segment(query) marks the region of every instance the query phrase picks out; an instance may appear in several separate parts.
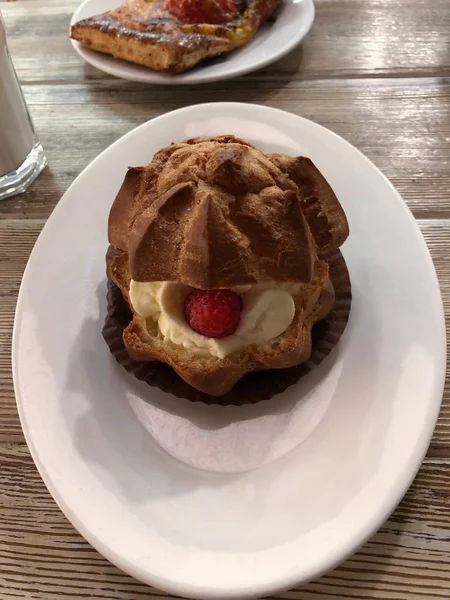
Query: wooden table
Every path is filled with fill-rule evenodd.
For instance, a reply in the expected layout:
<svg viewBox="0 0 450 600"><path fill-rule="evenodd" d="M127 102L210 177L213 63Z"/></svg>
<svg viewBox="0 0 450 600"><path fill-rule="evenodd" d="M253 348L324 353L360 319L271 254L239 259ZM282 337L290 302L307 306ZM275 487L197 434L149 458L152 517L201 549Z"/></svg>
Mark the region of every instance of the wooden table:
<svg viewBox="0 0 450 600"><path fill-rule="evenodd" d="M57 600L83 598L132 600L168 597L143 585L112 566L85 542L60 512L40 479L26 446L16 410L11 373L10 350L14 310L22 274L37 235L69 184L98 153L133 127L163 112L198 102L226 100L255 102L284 109L314 120L337 132L365 153L390 178L412 210L428 244L438 272L447 316L450 312L450 4L449 0L316 0L316 23L302 46L281 62L235 81L177 90L167 87L152 87L114 79L85 64L70 47L67 35L70 17L78 0L23 0L0 4L8 29L11 53L50 165L27 193L0 204L0 599ZM303 600L347 599L426 600L450 598L450 385L446 386L440 417L429 451L415 482L387 523L359 552L336 570L304 587L276 597Z"/></svg>

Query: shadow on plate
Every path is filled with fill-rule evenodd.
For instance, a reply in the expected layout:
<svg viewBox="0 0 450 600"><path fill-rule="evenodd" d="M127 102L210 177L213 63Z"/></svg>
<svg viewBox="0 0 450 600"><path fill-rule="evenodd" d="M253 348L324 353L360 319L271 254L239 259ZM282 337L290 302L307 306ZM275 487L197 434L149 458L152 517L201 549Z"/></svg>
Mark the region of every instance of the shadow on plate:
<svg viewBox="0 0 450 600"><path fill-rule="evenodd" d="M289 542L336 517L346 506L348 501L362 490L376 468L380 455L364 451L368 447L383 444L384 428L389 419L377 406L376 398L380 393L394 396L395 389L378 380L377 373L383 360L379 353L377 332L367 341L365 362L355 371L361 341L352 343L366 334L353 326L345 339L345 360L329 407L314 432L300 447L265 467L249 473L217 474L190 468L173 459L154 442L136 417L127 400L128 395L137 395L148 400L149 387L136 380L115 363L101 337L105 308L106 282L96 288L100 309L98 319L86 319L72 348L71 369L67 376L67 386L71 392L83 397L89 408L75 424L74 441L80 454L107 488L113 489L143 522L177 544L220 550L250 552ZM189 403L190 417L201 427L211 427L209 412L225 414L219 428L239 417L240 407L212 407ZM275 400L245 408L239 418L252 419L261 412L282 411L288 415L292 403L282 406ZM183 401L162 393L154 401L166 410L183 413ZM355 397L351 392L356 378L365 382L365 397ZM363 422L371 421L371 435L362 439ZM269 528L257 526L269 513L272 520ZM312 518L291 519L300 508ZM210 498L207 506L197 500L199 493ZM186 529L185 519L200 525ZM356 304L361 303L360 290L355 289ZM304 378L309 386L314 386L314 378ZM167 501L173 505L173 510L167 510ZM329 451L324 452L324 440Z"/></svg>

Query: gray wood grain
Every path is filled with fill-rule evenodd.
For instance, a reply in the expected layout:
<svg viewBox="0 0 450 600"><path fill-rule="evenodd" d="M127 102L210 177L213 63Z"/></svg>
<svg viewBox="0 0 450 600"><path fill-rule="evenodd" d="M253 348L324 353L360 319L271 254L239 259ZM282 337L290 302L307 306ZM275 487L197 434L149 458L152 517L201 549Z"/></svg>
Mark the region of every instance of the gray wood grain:
<svg viewBox="0 0 450 600"><path fill-rule="evenodd" d="M0 484L2 492L2 517L0 529L0 587L2 600L30 599L37 600L56 600L90 598L105 600L136 600L174 598L148 587L125 574L106 561L81 538L61 513L47 491L33 464L26 447L20 444L9 445L2 443L0 447ZM450 471L447 464L436 460L426 460L414 483L393 515L376 535L357 553L336 570L303 588L279 594L276 598L294 600L342 600L349 598L360 600L375 598L382 600L440 600L448 597L448 585L450 573L450 554L448 550L448 530L450 526L450 499L447 492L450 486Z"/></svg>
<svg viewBox="0 0 450 600"><path fill-rule="evenodd" d="M140 85L115 79L85 64L72 49L67 34L71 15L79 0L23 0L0 4L7 23L11 51L33 118L49 159L49 167L27 193L0 203L0 594L1 600L53 600L95 598L102 600L134 600L171 598L142 584L116 569L87 544L66 520L46 490L27 450L16 409L12 382L10 349L15 306L23 271L40 229L68 186L93 158L127 131L153 117L193 103L226 100L258 103L281 108L314 120L337 132L365 153L391 179L419 221L439 276L447 320L450 324L450 2L446 0L316 0L316 23L300 48L276 64L235 81L180 89ZM450 598L450 381L448 377L439 419L426 459L411 489L387 523L366 545L339 568L305 587L275 596L279 599L304 600L433 600Z"/></svg>
<svg viewBox="0 0 450 600"><path fill-rule="evenodd" d="M450 29L450 8L447 0L316 0L316 18L313 28L301 46L288 57L260 72L245 77L252 80L289 74L298 79L310 79L388 76L448 76L450 72L450 56L448 50L448 33ZM78 0L34 0L26 2L4 4L3 11L8 27L11 50L20 78L23 82L56 81L77 81L106 79L110 77L85 64L72 48L67 35L71 15L79 4Z"/></svg>
<svg viewBox="0 0 450 600"><path fill-rule="evenodd" d="M165 112L199 102L216 102L224 99L243 102L248 101L284 109L318 122L344 137L368 156L395 185L417 217L450 217L450 82L429 78L315 81L311 82L289 81L282 88L272 80L250 83L245 80L230 83L212 84L203 90L188 88L177 94L170 88L153 87L150 93L145 86L117 80L102 83L57 85L51 84L27 85L24 89L36 126L49 158L49 168L34 184L27 194L2 202L0 209L0 218L46 218L72 181L90 161L109 145L132 128Z"/></svg>

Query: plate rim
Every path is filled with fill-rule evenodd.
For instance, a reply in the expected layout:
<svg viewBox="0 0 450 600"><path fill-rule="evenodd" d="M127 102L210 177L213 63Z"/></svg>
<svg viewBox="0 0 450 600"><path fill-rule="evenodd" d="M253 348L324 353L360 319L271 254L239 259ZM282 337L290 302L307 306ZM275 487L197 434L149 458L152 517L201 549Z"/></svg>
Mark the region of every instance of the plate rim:
<svg viewBox="0 0 450 600"><path fill-rule="evenodd" d="M412 213L394 186L380 170L358 149L336 133L311 120L287 111L258 104L231 102L197 104L171 111L147 121L129 131L107 147L85 167L66 190L45 224L37 239L24 271L16 305L12 339L12 368L14 389L19 416L25 439L34 463L53 499L67 518L77 530L95 549L112 563L139 580L173 594L206 600L222 600L226 598L253 598L284 590L317 578L339 565L365 543L381 526L395 509L419 471L434 432L440 409L445 381L447 352L446 343L445 314L437 274L427 245ZM339 140L349 151L358 153L369 167L375 170L392 192L403 209L405 216L414 225L411 229L427 258L430 275L434 281L436 308L440 306L440 364L436 366L435 390L436 398L427 413L427 418L423 421L420 437L409 455L410 464L414 466L396 488L390 489L378 514L369 516L359 531L359 535L343 544L340 553L317 569L305 573L280 580L273 579L269 585L256 583L247 589L238 592L205 587L201 585L189 586L171 580L161 579L158 575L136 567L122 555L118 555L87 529L77 515L71 511L47 472L45 465L39 461L38 455L33 443L20 393L18 354L18 322L22 310L24 283L33 264L36 249L49 224L70 200L69 192L97 162L105 153L122 142L124 138L134 135L156 121L170 120L174 114L196 112L212 107L222 115L228 110L242 109L242 106L258 111L277 115L282 118L294 118L300 122L314 124L322 134L331 135Z"/></svg>
<svg viewBox="0 0 450 600"><path fill-rule="evenodd" d="M86 48L76 40L72 39L69 32L69 40L76 53L88 64L102 72L120 79L152 85L174 86L179 85L198 85L223 81L239 77L259 70L283 58L295 49L309 33L315 20L315 7L314 0L301 0L307 5L307 13L306 30L292 39L285 49L255 64L216 76L212 75L204 77L183 78L185 74L190 74L189 70L181 74L168 75L167 79L161 80L164 74L149 68L143 72L142 77L129 73L127 68L125 74L118 74L116 68L101 64L105 57L112 57ZM79 19L78 14L93 0L85 0L76 8L71 17L70 26ZM131 66L141 66L128 63L121 59L116 59L127 67ZM98 61L90 59L90 51L99 56ZM254 42L252 37L248 44ZM199 67L201 74L201 63Z"/></svg>

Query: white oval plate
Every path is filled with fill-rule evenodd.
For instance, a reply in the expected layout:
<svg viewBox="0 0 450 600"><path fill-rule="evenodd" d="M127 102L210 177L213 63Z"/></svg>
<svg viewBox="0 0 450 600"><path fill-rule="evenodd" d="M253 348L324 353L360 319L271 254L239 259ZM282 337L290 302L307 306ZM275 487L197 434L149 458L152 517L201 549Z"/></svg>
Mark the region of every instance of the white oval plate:
<svg viewBox="0 0 450 600"><path fill-rule="evenodd" d="M311 28L314 18L314 7L313 0L283 0L278 12L276 22L264 24L253 39L242 48L211 61L199 65L193 69L178 75L165 74L94 51L84 47L75 40L71 40L73 46L81 57L96 68L116 77L145 83L171 85L194 84L218 81L240 76L268 65L285 56L298 45ZM85 0L74 13L71 23L117 8L121 4L121 0Z"/></svg>
<svg viewBox="0 0 450 600"><path fill-rule="evenodd" d="M429 253L414 219L393 187L366 157L340 137L314 123L288 113L257 105L221 103L188 107L145 123L110 146L76 179L53 212L32 253L19 294L13 341L14 382L21 422L31 452L44 481L61 509L86 539L113 563L136 577L170 593L205 599L258 597L310 580L340 562L377 530L402 497L420 466L435 426L443 390L445 367L445 339L444 318L438 283ZM105 257L108 212L128 166L148 163L157 149L184 138L230 133L249 139L264 151L309 155L332 184L348 215L352 234L343 248L352 279L354 299L349 325L338 347L319 368L275 400L243 408L208 407L177 399L137 381L114 362L100 334L105 312Z"/></svg>

